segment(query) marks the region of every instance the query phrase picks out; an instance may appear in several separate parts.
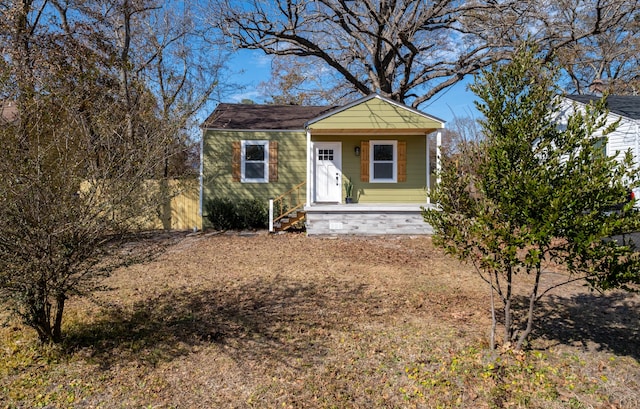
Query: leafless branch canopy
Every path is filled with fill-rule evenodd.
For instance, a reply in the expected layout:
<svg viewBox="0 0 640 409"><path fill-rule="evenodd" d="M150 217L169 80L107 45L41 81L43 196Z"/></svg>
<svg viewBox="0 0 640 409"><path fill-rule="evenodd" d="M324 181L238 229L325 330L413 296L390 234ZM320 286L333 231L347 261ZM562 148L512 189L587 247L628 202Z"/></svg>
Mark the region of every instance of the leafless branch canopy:
<svg viewBox="0 0 640 409"><path fill-rule="evenodd" d="M336 71L358 92L364 94L375 92L417 106L445 88L471 73L494 62L504 46L503 36L495 34L475 22L485 16L508 11L512 6L510 2L491 3L475 1L466 2L450 1L421 2L406 0L375 1L318 0L276 1L251 0L246 2L225 1L216 4L222 15L221 25L237 47L262 50L268 54L313 57ZM420 87L425 89L425 93L416 91Z"/></svg>
<svg viewBox="0 0 640 409"><path fill-rule="evenodd" d="M339 74L354 92L361 94L378 93L416 107L446 88L492 64L509 58L514 46L525 40L538 43L539 49L551 58L558 57L575 89L580 92L595 79L605 78L620 83L622 79L637 78L638 11L637 0L565 0L558 2L505 0L483 1L478 0L466 1L445 0L428 2L409 0L280 0L276 1L256 0L214 0L215 25L222 28L238 48L259 49L270 55L312 58Z"/></svg>

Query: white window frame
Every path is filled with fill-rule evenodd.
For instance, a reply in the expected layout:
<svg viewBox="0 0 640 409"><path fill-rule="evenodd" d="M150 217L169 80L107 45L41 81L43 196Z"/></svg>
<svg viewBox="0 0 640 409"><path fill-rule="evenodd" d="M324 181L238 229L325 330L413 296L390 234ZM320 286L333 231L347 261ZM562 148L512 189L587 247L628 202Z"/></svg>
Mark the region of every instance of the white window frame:
<svg viewBox="0 0 640 409"><path fill-rule="evenodd" d="M269 183L269 141L265 140L241 140L241 183ZM263 161L264 163L264 178L247 178L245 171L247 162L252 163L258 163L261 161L246 161L246 145L260 145L264 146L265 156Z"/></svg>
<svg viewBox="0 0 640 409"><path fill-rule="evenodd" d="M398 155L397 140L370 140L370 147L369 151L370 155L369 162L370 169L369 172L370 178L370 183L397 183ZM374 161L374 145L393 145L393 161ZM392 170L393 174L392 178L375 178L374 167L375 163L392 163L393 165Z"/></svg>

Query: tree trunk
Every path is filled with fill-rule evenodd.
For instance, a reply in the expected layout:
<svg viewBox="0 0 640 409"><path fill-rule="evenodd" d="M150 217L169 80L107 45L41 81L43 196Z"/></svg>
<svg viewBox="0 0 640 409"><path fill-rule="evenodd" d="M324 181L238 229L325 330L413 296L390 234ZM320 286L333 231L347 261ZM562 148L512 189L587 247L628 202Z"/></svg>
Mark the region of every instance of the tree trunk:
<svg viewBox="0 0 640 409"><path fill-rule="evenodd" d="M42 344L50 342L52 337L51 330L48 320L45 316L44 309L40 309L35 312L38 316L34 317L33 324L26 323L36 330L39 339Z"/></svg>
<svg viewBox="0 0 640 409"><path fill-rule="evenodd" d="M495 350L495 340L497 323L496 319L495 308L494 287L493 280L493 275L489 273L490 282L489 280L490 286L490 293L491 313L492 325L491 323L490 342L490 348L492 351Z"/></svg>
<svg viewBox="0 0 640 409"><path fill-rule="evenodd" d="M49 318L51 309L46 296L44 289L40 287L42 284L39 285L40 288L35 288L35 292L30 294L28 304L28 313L23 317L25 324L33 328L37 332L39 340L43 343L51 342L52 335Z"/></svg>
<svg viewBox="0 0 640 409"><path fill-rule="evenodd" d="M125 0L122 6L123 13L121 27L120 51L118 64L121 95L124 99L125 103L125 116L126 124L127 142L132 144L132 149L135 145L135 133L133 119L133 108L131 92L130 67L129 53L131 45L131 20L133 13L131 9L132 7L129 1Z"/></svg>
<svg viewBox="0 0 640 409"><path fill-rule="evenodd" d="M530 295L528 312L527 319L527 326L524 331L520 335L518 341L516 345L516 349L518 350L522 349L523 344L528 337L532 330L533 326L534 315L533 314L535 305L537 298L537 292L539 287L539 283L541 275L541 268L539 264L536 269L536 273L534 286Z"/></svg>
<svg viewBox="0 0 640 409"><path fill-rule="evenodd" d="M62 340L62 333L61 328L63 316L64 308L66 297L64 293L59 293L56 298L56 305L55 316L52 331L52 340L55 344Z"/></svg>
<svg viewBox="0 0 640 409"><path fill-rule="evenodd" d="M513 334L513 322L511 305L512 285L513 274L511 266L507 266L507 276L506 278L507 290L504 301L504 338L503 342L505 343L510 342Z"/></svg>

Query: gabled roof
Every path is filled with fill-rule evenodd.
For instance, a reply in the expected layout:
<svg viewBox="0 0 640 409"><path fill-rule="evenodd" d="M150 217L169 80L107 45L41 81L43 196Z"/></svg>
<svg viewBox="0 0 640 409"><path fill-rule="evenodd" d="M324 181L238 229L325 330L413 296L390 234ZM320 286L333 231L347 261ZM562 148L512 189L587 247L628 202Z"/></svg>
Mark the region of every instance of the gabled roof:
<svg viewBox="0 0 640 409"><path fill-rule="evenodd" d="M206 129L229 130L300 130L311 129L315 132L345 132L349 130L382 129L389 131L405 131L444 128L444 121L440 119L376 94L372 94L343 106L311 106L240 104L220 103L201 126Z"/></svg>
<svg viewBox="0 0 640 409"><path fill-rule="evenodd" d="M327 106L270 105L246 104L239 104L221 103L203 123L201 127L211 129L248 130L304 130L306 122L313 118L318 116L336 107Z"/></svg>
<svg viewBox="0 0 640 409"><path fill-rule="evenodd" d="M325 119L342 113L360 105L366 104L373 100L381 102L397 108L399 112L403 111L408 114L424 118L431 122L438 123L443 126L445 121L441 119L412 108L398 102L382 96L378 94L371 94L343 106L335 107L319 116L315 117L305 124L307 126L313 125L315 123L325 120ZM401 116L406 118L406 116L402 115Z"/></svg>
<svg viewBox="0 0 640 409"><path fill-rule="evenodd" d="M607 97L607 103L606 105L610 112L632 119L636 120L640 119L640 96L618 96L612 95ZM587 104L592 101L601 99L599 96L589 95L566 95L567 98L583 104Z"/></svg>

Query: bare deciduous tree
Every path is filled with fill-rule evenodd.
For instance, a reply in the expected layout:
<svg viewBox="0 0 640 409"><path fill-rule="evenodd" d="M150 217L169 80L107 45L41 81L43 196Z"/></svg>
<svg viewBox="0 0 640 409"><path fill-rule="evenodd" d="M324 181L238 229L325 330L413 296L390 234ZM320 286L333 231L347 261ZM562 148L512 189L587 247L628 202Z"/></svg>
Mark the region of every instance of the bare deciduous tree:
<svg viewBox="0 0 640 409"><path fill-rule="evenodd" d="M506 0L488 2L479 0L461 2L450 0L427 2L408 0L365 0L356 2L340 0L296 0L292 1L238 0L214 0L211 15L218 17L212 25L222 28L238 48L257 49L278 57L293 57L306 60L338 76L351 93L366 94L377 92L398 101L417 107L441 91L494 62L510 58L514 48L524 41L533 42L563 67L567 86L570 91L585 93L594 81L603 81L609 90L619 93L636 93L638 77L638 0L565 0L558 2ZM288 64L273 79L297 76L296 65ZM344 88L331 88L337 96L345 97Z"/></svg>
<svg viewBox="0 0 640 409"><path fill-rule="evenodd" d="M331 76L327 76L325 71L311 60L292 56L281 56L272 60L271 67L271 78L259 84L260 93L268 98L268 103L278 104L313 105L335 105L346 100L340 96L351 92L346 89L343 82L337 81Z"/></svg>
<svg viewBox="0 0 640 409"><path fill-rule="evenodd" d="M471 1L464 2L452 1L420 2L409 0L366 0L355 2L340 0L317 0L275 1L252 0L242 1L221 0L212 2L221 17L214 24L222 27L237 47L262 50L266 53L279 56L308 57L337 73L350 85L353 92L367 94L375 92L416 107L439 92L470 74L502 58L508 36L500 33L510 27L502 21L495 21L496 26L488 26L492 21L491 16L506 15L517 7L514 1L491 2Z"/></svg>
<svg viewBox="0 0 640 409"><path fill-rule="evenodd" d="M15 312L25 324L35 329L41 341L61 341L65 301L71 296L81 295L93 290L101 278L120 265L135 261L140 253L123 250L119 245L141 226L157 206L154 195L148 195L148 180L167 174L166 158L173 153L166 146L175 142L177 131L184 129L202 97L196 87L190 87L194 79L186 49L161 60L161 52L173 52L170 42L156 42L155 47L143 48L144 42L159 38L160 29L150 37L147 25L159 8L152 2L121 0L102 2L55 1L8 1L0 4L0 44L1 54L0 91L3 106L10 106L17 115L0 122L0 142L5 150L0 158L0 273L0 300Z"/></svg>
<svg viewBox="0 0 640 409"><path fill-rule="evenodd" d="M637 94L640 70L638 62L638 48L640 44L640 16L638 0L564 0L553 2L530 2L531 9L523 20L520 32L528 39L534 39L542 51L546 50L549 56L557 57L557 62L563 69L563 86L570 92L586 94L596 91L607 91L618 94ZM526 39L521 36L519 40Z"/></svg>
<svg viewBox="0 0 640 409"><path fill-rule="evenodd" d="M592 12L580 13L587 6L583 4L576 9L564 10L563 14L576 19L574 24L591 25L597 27L593 35L576 41L557 51L560 62L568 77L567 89L578 94L586 94L594 92L607 92L620 95L637 94L640 89L640 61L638 56L640 52L640 14L638 1L619 0L607 2L596 2L603 7L598 9L593 1L583 3L591 3ZM604 24L598 21L604 14Z"/></svg>

